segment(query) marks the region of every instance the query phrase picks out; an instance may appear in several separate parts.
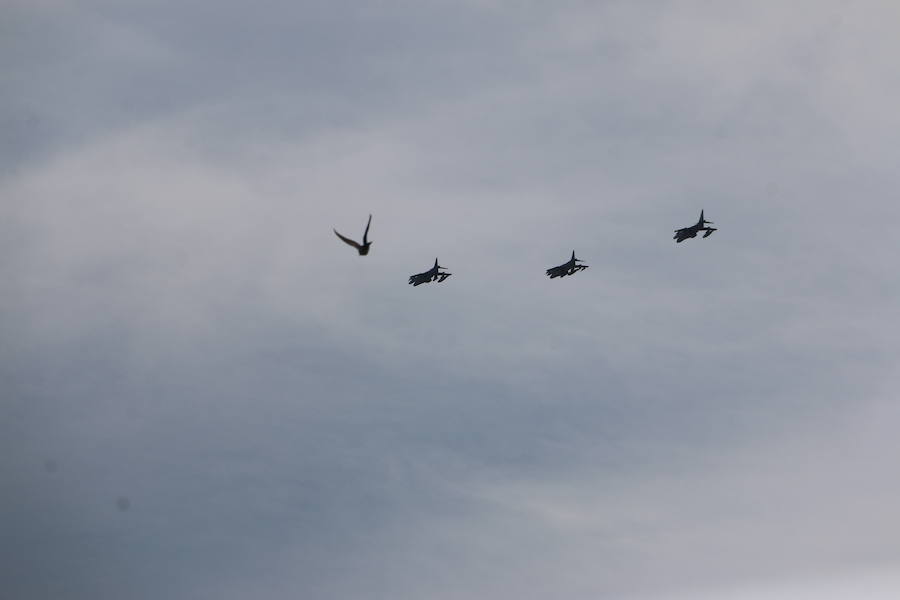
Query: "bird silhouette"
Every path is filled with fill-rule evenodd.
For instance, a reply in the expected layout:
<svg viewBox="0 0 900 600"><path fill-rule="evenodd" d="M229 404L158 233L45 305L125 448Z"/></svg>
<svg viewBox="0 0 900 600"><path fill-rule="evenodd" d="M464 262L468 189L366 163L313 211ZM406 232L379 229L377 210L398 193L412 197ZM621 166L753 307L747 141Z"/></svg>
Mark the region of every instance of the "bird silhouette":
<svg viewBox="0 0 900 600"><path fill-rule="evenodd" d="M357 249L360 256L363 256L368 254L372 242L367 241L367 236L373 215L370 214L363 238L363 243L361 244L357 243L357 242L342 235L335 230L334 231L338 238L347 244Z"/></svg>

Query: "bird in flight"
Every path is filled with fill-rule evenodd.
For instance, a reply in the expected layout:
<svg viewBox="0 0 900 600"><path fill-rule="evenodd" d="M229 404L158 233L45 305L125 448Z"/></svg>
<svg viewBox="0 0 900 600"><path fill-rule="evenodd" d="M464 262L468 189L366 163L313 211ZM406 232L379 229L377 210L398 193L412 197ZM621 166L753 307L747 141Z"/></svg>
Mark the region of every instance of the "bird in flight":
<svg viewBox="0 0 900 600"><path fill-rule="evenodd" d="M335 230L334 231L338 238L347 244L357 249L360 256L364 256L368 254L370 247L372 243L367 240L368 233L372 218L372 215L370 214L363 238L363 243L361 244L357 243L357 242L342 235Z"/></svg>

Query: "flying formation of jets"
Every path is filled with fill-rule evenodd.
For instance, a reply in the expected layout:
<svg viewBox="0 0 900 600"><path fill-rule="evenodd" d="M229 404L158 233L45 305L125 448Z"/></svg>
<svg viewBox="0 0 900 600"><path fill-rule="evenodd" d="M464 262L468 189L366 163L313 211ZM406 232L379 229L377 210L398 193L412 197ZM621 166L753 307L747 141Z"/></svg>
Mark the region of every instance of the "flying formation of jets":
<svg viewBox="0 0 900 600"><path fill-rule="evenodd" d="M703 210L701 210L700 218L696 224L676 230L674 238L677 244L687 239L694 238L702 231L704 232L703 238L709 237L718 228L708 227L713 223L705 219ZM440 265L436 257L433 267L426 271L409 276L408 283L414 287L431 282L443 282L453 274L440 270L445 268ZM589 267L576 257L574 249L571 257L566 263L547 269L546 274L550 279L559 278L572 275ZM358 251L360 257L368 254L372 243L368 239L368 234L372 219L372 215L370 214L361 244L334 231L338 238Z"/></svg>

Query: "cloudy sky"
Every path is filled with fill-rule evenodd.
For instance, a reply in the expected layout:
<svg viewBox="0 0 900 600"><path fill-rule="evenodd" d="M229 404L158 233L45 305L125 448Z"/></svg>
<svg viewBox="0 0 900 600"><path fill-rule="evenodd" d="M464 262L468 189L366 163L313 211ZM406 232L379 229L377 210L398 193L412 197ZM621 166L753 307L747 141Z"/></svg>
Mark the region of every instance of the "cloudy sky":
<svg viewBox="0 0 900 600"><path fill-rule="evenodd" d="M15 599L521 599L758 600L856 598L883 600L900 597L900 453L898 261L900 130L900 5L892 1L414 1L4 0L0 5L0 410L0 580ZM719 232L675 246L671 230L694 223L702 207ZM453 276L442 284L410 288L406 278L429 267L437 255ZM372 212L372 254L361 259L330 231L359 237ZM542 271L567 259L573 248L591 269L553 282Z"/></svg>

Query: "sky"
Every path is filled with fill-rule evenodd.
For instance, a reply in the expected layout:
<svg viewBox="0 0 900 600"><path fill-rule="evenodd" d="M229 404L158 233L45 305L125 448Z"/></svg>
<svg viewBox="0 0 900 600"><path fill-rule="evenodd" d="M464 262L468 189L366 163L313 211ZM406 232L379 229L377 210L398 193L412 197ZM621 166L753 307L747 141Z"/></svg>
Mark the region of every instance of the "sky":
<svg viewBox="0 0 900 600"><path fill-rule="evenodd" d="M0 474L0 581L17 599L496 599L757 600L854 598L881 600L900 596L899 437L900 284L897 278L900 100L898 3L885 1L403 1L4 0L0 5ZM675 245L671 231L694 223L703 208L717 234ZM454 275L440 285L407 286L408 275L429 269L436 257ZM591 268L551 282L543 271L567 260L573 249ZM361 258L331 232L359 238L371 212L371 254Z"/></svg>

